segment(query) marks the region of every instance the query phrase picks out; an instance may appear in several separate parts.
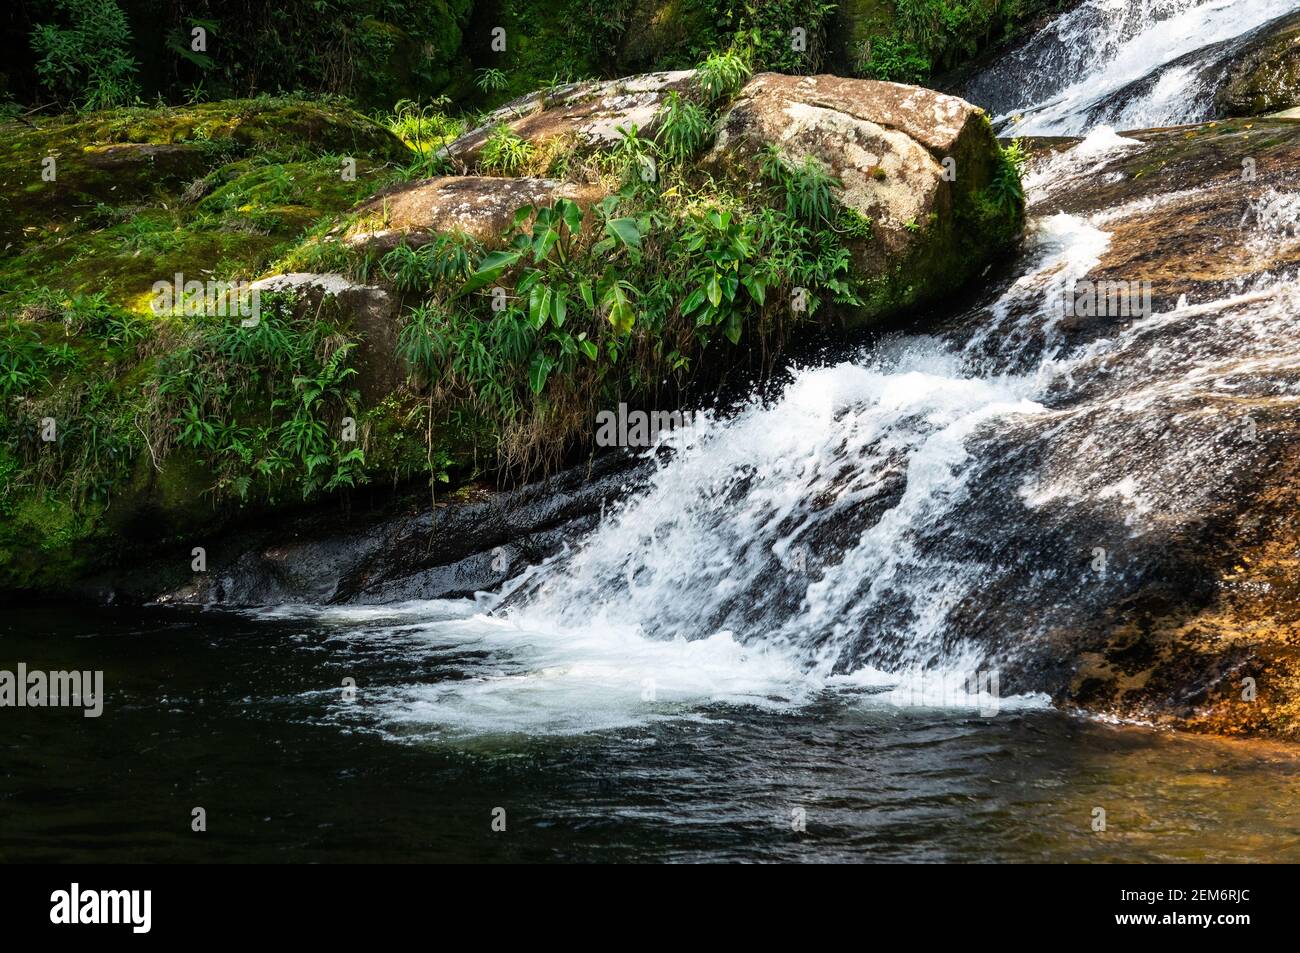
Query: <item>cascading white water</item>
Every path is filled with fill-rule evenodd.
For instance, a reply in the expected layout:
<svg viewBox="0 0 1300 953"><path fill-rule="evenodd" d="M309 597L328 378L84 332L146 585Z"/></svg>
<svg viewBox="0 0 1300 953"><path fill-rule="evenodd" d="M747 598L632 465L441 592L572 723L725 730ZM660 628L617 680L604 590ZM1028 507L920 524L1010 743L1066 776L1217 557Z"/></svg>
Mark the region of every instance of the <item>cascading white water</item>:
<svg viewBox="0 0 1300 953"><path fill-rule="evenodd" d="M456 673L428 684L371 689L360 708L339 707L339 717L405 736L573 733L699 716L711 705L799 706L830 693L871 704L982 707L990 697L974 673L1019 672L1011 697L1003 684L999 708L1046 704L1034 673L1055 663L1051 635L1100 616L1146 579L1161 578L1166 521L1198 519L1228 494L1260 447L1241 437L1251 423L1237 407L1254 396L1300 393L1300 280L1261 269L1214 300L1174 306L1084 333L1066 326L1065 289L1094 270L1110 244L1109 224L1194 195L1173 185L1165 194L1096 214L1033 216L1020 276L940 334L896 338L834 365L798 368L779 398L703 419L665 438L647 485L614 508L575 548L529 571L504 594L466 602L309 610L347 643ZM1020 133L1091 133L1081 144L1035 164L1026 182L1032 211L1104 169L1107 159L1141 144L1094 125L1106 118L1130 128L1192 120L1206 107L1201 79L1227 48L1296 6L1295 0L1086 0L972 85L998 110L1024 113ZM1261 256L1295 241L1295 194L1272 190L1251 201L1241 223L1241 244Z"/></svg>
<svg viewBox="0 0 1300 953"><path fill-rule="evenodd" d="M973 78L962 90L966 98L991 110L1004 135L1081 135L1102 122L1118 128L1135 129L1199 121L1212 117L1214 83L1247 38L1260 27L1300 8L1295 0L1087 0L1051 22L1021 46Z"/></svg>
<svg viewBox="0 0 1300 953"><path fill-rule="evenodd" d="M321 613L353 645L359 633L390 657L445 661L457 678L368 692L365 713L385 730L409 734L572 733L696 715L713 704L803 705L830 691L875 704L980 706L974 672L1029 671L1002 696L1000 707L1046 703L1046 696L1008 694L1035 689L1033 664L1051 664L1050 635L1096 617L1150 573L1158 573L1165 521L1205 513L1251 463L1258 444L1242 443L1242 398L1289 391L1300 378L1300 286L1291 275L1243 279L1222 298L1134 317L1091 336L1064 327L1063 289L1093 270L1109 245L1108 224L1189 195L1178 190L1089 216L1057 214L1033 218L1021 276L944 333L898 338L835 365L798 369L780 397L669 434L646 486L615 507L575 549L529 571L507 594L469 603L328 609ZM1102 129L1072 149L1037 164L1028 178L1032 201L1045 203L1137 143ZM1243 239L1265 249L1300 240L1280 212L1294 196L1265 192L1241 222ZM1110 560L1098 571L1097 550Z"/></svg>

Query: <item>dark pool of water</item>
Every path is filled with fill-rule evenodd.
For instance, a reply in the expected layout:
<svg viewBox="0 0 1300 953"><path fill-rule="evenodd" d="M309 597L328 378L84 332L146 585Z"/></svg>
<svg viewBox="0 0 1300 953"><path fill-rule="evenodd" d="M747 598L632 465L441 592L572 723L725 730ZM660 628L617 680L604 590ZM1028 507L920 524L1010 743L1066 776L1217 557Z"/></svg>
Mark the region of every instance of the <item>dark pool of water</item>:
<svg viewBox="0 0 1300 953"><path fill-rule="evenodd" d="M712 705L691 718L574 737L502 736L437 743L400 741L331 718L339 650L367 682L395 684L456 677L453 669L342 648L309 622L257 620L213 613L130 613L8 608L0 625L0 668L103 669L106 683L105 714L90 720L75 709L0 709L0 861L613 861L618 860L975 861L1300 861L1300 761L1290 748L1103 725L1050 711L1005 712L992 719L948 711L862 708L833 695L793 713ZM207 832L190 831L193 807L207 809ZM492 830L493 809L505 807L506 831ZM1106 810L1107 831L1092 830L1096 807ZM791 830L796 810L806 813L806 832Z"/></svg>

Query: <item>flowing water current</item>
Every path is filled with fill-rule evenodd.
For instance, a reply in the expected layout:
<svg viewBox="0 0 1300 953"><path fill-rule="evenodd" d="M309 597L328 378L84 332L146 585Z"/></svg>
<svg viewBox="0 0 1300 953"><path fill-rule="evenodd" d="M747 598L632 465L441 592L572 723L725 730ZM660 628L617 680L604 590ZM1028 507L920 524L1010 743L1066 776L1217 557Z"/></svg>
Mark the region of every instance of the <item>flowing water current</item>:
<svg viewBox="0 0 1300 953"><path fill-rule="evenodd" d="M1035 680L1055 663L1046 636L1101 610L1142 570L1120 563L1099 576L1089 558L1098 545L1134 554L1157 549L1163 515L1196 512L1232 478L1223 420L1204 410L1225 394L1280 391L1299 327L1296 282L1284 275L1244 282L1219 301L1177 305L1096 336L1067 335L1055 302L1096 264L1111 239L1106 226L1134 209L1119 207L1089 216L1035 214L1019 269L967 312L930 335L899 336L795 369L777 396L708 414L666 438L646 478L565 552L479 599L356 606L95 613L12 609L0 623L0 667L104 669L108 696L103 718L33 711L8 716L0 778L0 859L453 859L1300 860L1300 763L1286 747L1182 736L1060 713ZM1098 123L1131 127L1199 118L1194 83L1236 40L1293 6L1282 2L1087 2L1036 35L1006 68L1037 77L1014 103L992 77L977 77L967 96L1024 117L1018 131L1092 134L1031 171L1030 198L1040 204L1107 155L1139 146ZM1290 240L1282 194L1242 224L1247 242ZM207 807L210 832L199 840L188 831L192 806ZM1100 836L1089 826L1094 805L1107 804L1111 830ZM507 832L490 830L495 807L506 808Z"/></svg>

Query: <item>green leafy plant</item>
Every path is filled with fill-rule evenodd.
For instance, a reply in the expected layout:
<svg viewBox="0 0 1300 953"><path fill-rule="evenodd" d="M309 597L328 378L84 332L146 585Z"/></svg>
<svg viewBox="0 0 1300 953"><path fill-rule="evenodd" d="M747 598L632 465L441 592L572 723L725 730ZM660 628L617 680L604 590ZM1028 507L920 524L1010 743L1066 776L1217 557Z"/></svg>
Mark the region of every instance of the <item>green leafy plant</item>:
<svg viewBox="0 0 1300 953"><path fill-rule="evenodd" d="M873 236L874 225L871 219L863 215L855 209L848 206L841 206L839 210L835 225L835 231L851 239L862 241L870 240Z"/></svg>
<svg viewBox="0 0 1300 953"><path fill-rule="evenodd" d="M501 124L494 129L485 142L480 153L479 162L484 171L493 172L509 175L517 173L531 161L534 151L532 144L515 134L508 126Z"/></svg>
<svg viewBox="0 0 1300 953"><path fill-rule="evenodd" d="M711 122L704 108L674 90L669 93L661 110L658 140L665 155L678 162L684 162L696 154L711 134Z"/></svg>
<svg viewBox="0 0 1300 953"><path fill-rule="evenodd" d="M37 58L36 71L43 85L53 93L87 109L100 109L129 104L137 98L138 90L135 79L138 64L130 54L133 38L127 18L114 0L52 0L61 23L38 23L31 36L31 46Z"/></svg>
<svg viewBox="0 0 1300 953"><path fill-rule="evenodd" d="M449 116L446 111L452 103L448 97L440 96L426 103L406 98L398 100L390 114L378 116L386 127L410 146L416 152L424 155L441 148L464 132L465 121Z"/></svg>
<svg viewBox="0 0 1300 953"><path fill-rule="evenodd" d="M506 88L508 84L506 74L498 68L482 68L477 71L475 83L483 92L497 92Z"/></svg>
<svg viewBox="0 0 1300 953"><path fill-rule="evenodd" d="M735 96L748 80L751 74L750 66L743 55L733 50L729 50L711 55L697 67L694 79L695 84L707 97L710 101L728 100Z"/></svg>
<svg viewBox="0 0 1300 953"><path fill-rule="evenodd" d="M155 377L146 390L151 448L165 453L170 441L200 453L215 473L215 490L246 497L258 480L269 495L293 480L304 498L329 489L355 485L363 477L364 453L338 439L339 421L344 413L355 413L357 394L352 388L354 343L323 320L294 316L291 300L272 293L263 297L260 318L254 326L221 319L208 320L187 331L185 344L166 353L159 361Z"/></svg>
<svg viewBox="0 0 1300 953"><path fill-rule="evenodd" d="M774 144L769 146L763 157L760 168L762 176L779 187L784 191L787 212L813 225L828 225L834 221L834 191L842 188L840 181L833 176L827 166L812 154L795 163L784 156L779 147Z"/></svg>
<svg viewBox="0 0 1300 953"><path fill-rule="evenodd" d="M1016 139L999 149L999 161L988 190L992 201L1004 212L1013 213L1023 206L1024 196L1022 176L1029 157L1020 140Z"/></svg>
<svg viewBox="0 0 1300 953"><path fill-rule="evenodd" d="M617 172L625 187L638 191L644 187L653 187L658 181L658 151L653 141L640 137L637 125L633 123L630 128L616 127L619 138L615 146L608 154L608 162Z"/></svg>
<svg viewBox="0 0 1300 953"><path fill-rule="evenodd" d="M732 344L739 343L743 327L743 311L738 295L741 288L760 307L765 301L768 279L764 269L754 262L756 247L756 223L738 221L727 209L711 208L704 212L692 215L688 223L687 250L699 253L688 277L688 284L694 288L681 305L683 315L692 317L698 330L717 325Z"/></svg>

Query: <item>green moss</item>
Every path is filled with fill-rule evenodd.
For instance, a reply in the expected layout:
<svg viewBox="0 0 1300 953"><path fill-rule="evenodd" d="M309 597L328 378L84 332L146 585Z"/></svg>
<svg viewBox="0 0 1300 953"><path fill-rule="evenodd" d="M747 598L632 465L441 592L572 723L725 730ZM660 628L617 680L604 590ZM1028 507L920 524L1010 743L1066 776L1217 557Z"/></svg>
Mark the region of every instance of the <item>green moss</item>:
<svg viewBox="0 0 1300 953"><path fill-rule="evenodd" d="M243 156L283 163L330 157L336 162L345 155L358 159L357 190L339 189L350 197L367 187L362 161L372 170L382 163L406 164L412 157L409 149L383 126L340 105L279 98L263 98L171 108L127 109L42 120L33 127L13 122L0 124L0 243L12 246L56 240L82 229L100 206L129 209L133 205L176 208L187 183L200 180ZM54 159L54 181L42 179L46 158Z"/></svg>
<svg viewBox="0 0 1300 953"><path fill-rule="evenodd" d="M0 523L0 589L36 589L56 586L81 576L93 565L96 547L89 542L93 526L103 510L102 505L94 504L76 508L53 495L35 494L26 497L14 507L12 514Z"/></svg>
<svg viewBox="0 0 1300 953"><path fill-rule="evenodd" d="M1217 116L1255 116L1286 110L1300 104L1300 15L1293 15L1272 26L1263 37L1251 44L1229 65L1225 82L1215 91L1215 107Z"/></svg>
<svg viewBox="0 0 1300 953"><path fill-rule="evenodd" d="M0 423L0 589L55 589L121 557L183 534L221 525L248 507L268 506L267 493L253 493L246 502L213 492L217 477L209 461L189 449L172 446L155 467L155 451L145 447L140 420L161 413L150 427L167 429L170 411L152 391L160 375L157 353L171 354L188 332L183 322L155 317L149 308L152 284L178 273L201 280L257 277L317 222L329 222L390 180L396 164L409 161L410 151L378 124L333 105L280 100L158 110L121 110L20 128L0 152L0 206L22 209L12 247L0 263L0 350L12 339L48 354L64 353L61 363L39 368ZM22 182L19 156L57 150L55 183ZM252 426L267 426L268 397L236 399L234 412ZM41 414L58 419L60 441L47 447L33 441ZM340 174L347 154L355 159L355 176ZM180 161L172 173L159 174L158 161ZM116 143L144 140L149 149ZM237 386L254 386L256 374Z"/></svg>

